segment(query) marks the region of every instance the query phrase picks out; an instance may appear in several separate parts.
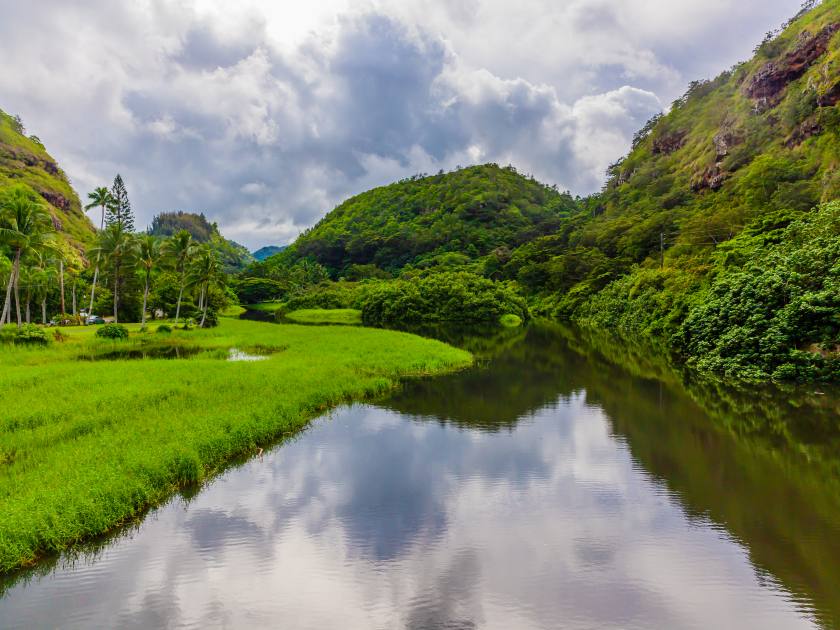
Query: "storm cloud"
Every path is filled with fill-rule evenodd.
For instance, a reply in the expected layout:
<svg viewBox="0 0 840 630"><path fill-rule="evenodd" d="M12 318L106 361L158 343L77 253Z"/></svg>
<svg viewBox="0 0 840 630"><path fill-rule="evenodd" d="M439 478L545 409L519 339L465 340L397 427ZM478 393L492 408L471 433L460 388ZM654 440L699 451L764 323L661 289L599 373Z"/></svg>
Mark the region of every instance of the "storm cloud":
<svg viewBox="0 0 840 630"><path fill-rule="evenodd" d="M797 11L799 0L761 2L674 0L524 0L513 7L507 2L464 0L458 2L326 1L313 8L290 2L198 0L132 2L40 0L36 3L0 0L1 109L20 115L62 164L80 194L110 181L118 170L126 179L141 226L162 210L204 211L228 236L251 246L287 242L349 195L412 174L483 162L510 163L548 183L582 194L599 189L606 166L627 151L634 131L684 91L689 80L710 77L747 56L763 34Z"/></svg>

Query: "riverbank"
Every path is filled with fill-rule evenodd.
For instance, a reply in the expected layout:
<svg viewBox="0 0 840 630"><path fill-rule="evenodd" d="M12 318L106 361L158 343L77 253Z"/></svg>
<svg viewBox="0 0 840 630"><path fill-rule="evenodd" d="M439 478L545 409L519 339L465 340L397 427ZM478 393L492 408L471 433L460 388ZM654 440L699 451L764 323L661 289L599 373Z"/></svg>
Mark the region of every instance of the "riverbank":
<svg viewBox="0 0 840 630"><path fill-rule="evenodd" d="M8 571L125 523L185 486L202 481L232 459L304 426L311 418L342 401L374 397L391 389L404 377L442 373L470 365L471 355L439 342L392 331L339 327L310 327L224 319L216 329L140 334L136 325L128 342L101 341L94 337L95 328L62 329L67 339L45 348L1 347L0 357L0 571ZM147 358L132 360L122 351L178 345L180 358ZM230 362L231 357L261 359Z"/></svg>

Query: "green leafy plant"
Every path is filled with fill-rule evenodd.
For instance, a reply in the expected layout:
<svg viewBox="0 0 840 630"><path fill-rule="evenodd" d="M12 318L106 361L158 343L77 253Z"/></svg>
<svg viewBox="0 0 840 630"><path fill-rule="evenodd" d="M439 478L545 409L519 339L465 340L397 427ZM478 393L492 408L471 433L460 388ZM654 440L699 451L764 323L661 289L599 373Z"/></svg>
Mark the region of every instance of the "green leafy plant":
<svg viewBox="0 0 840 630"><path fill-rule="evenodd" d="M123 325L115 323L109 323L103 325L97 329L95 335L100 338L115 340L124 340L129 338L129 330Z"/></svg>

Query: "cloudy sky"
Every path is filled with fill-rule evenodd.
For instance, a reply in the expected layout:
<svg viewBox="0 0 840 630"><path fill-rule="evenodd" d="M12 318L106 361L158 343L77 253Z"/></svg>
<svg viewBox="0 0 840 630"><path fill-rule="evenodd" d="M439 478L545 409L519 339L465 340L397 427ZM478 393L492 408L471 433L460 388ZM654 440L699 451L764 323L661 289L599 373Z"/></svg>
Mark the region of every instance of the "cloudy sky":
<svg viewBox="0 0 840 630"><path fill-rule="evenodd" d="M684 91L689 80L710 77L746 57L764 34L795 13L801 0L504 0L323 0L304 2L281 0L0 0L0 109L21 115L29 133L38 135L68 173L80 195L123 174L141 226L160 210L204 211L228 236L251 247L288 242L347 196L411 174L483 162L510 163L548 183L582 194L599 189L606 166L624 153L635 130Z"/></svg>

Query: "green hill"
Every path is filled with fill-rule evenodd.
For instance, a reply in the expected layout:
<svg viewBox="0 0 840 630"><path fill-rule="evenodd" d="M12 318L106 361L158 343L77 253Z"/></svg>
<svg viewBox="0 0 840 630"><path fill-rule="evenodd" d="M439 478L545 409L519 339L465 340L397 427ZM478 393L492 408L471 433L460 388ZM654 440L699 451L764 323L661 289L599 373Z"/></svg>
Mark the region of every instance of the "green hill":
<svg viewBox="0 0 840 630"><path fill-rule="evenodd" d="M805 9L777 35L769 37L757 49L754 57L708 82L695 82L666 115L655 118L636 136L631 153L610 168L604 191L585 201L583 210L565 222L558 232L521 246L502 269L502 277L518 280L529 291L540 296L533 302L540 313L664 340L687 361L723 372L761 378L769 376L803 378L839 376L840 316L840 212L837 205L821 206L840 196L840 110L840 0L828 0L815 8Z"/></svg>
<svg viewBox="0 0 840 630"><path fill-rule="evenodd" d="M47 203L57 226L71 245L78 250L92 242L95 233L92 225L82 210L80 201L65 175L37 137L25 135L25 130L19 118L10 115L0 110L0 190L12 184L25 183L38 193Z"/></svg>
<svg viewBox="0 0 840 630"><path fill-rule="evenodd" d="M222 236L216 223L209 223L204 214L179 211L161 213L154 217L147 233L161 237L169 237L181 230L187 230L195 240L201 243L211 243L219 255L226 273L234 273L240 271L253 262L254 258L248 250L243 246Z"/></svg>
<svg viewBox="0 0 840 630"><path fill-rule="evenodd" d="M499 249L512 249L523 243L556 230L564 217L576 209L576 203L569 195L560 193L516 172L512 167L503 168L490 164L429 176L418 176L360 194L342 203L301 236L284 256L310 257L326 267L333 276L341 275L352 266L374 265L381 270L395 272L407 266L424 267L463 261L474 261Z"/></svg>

